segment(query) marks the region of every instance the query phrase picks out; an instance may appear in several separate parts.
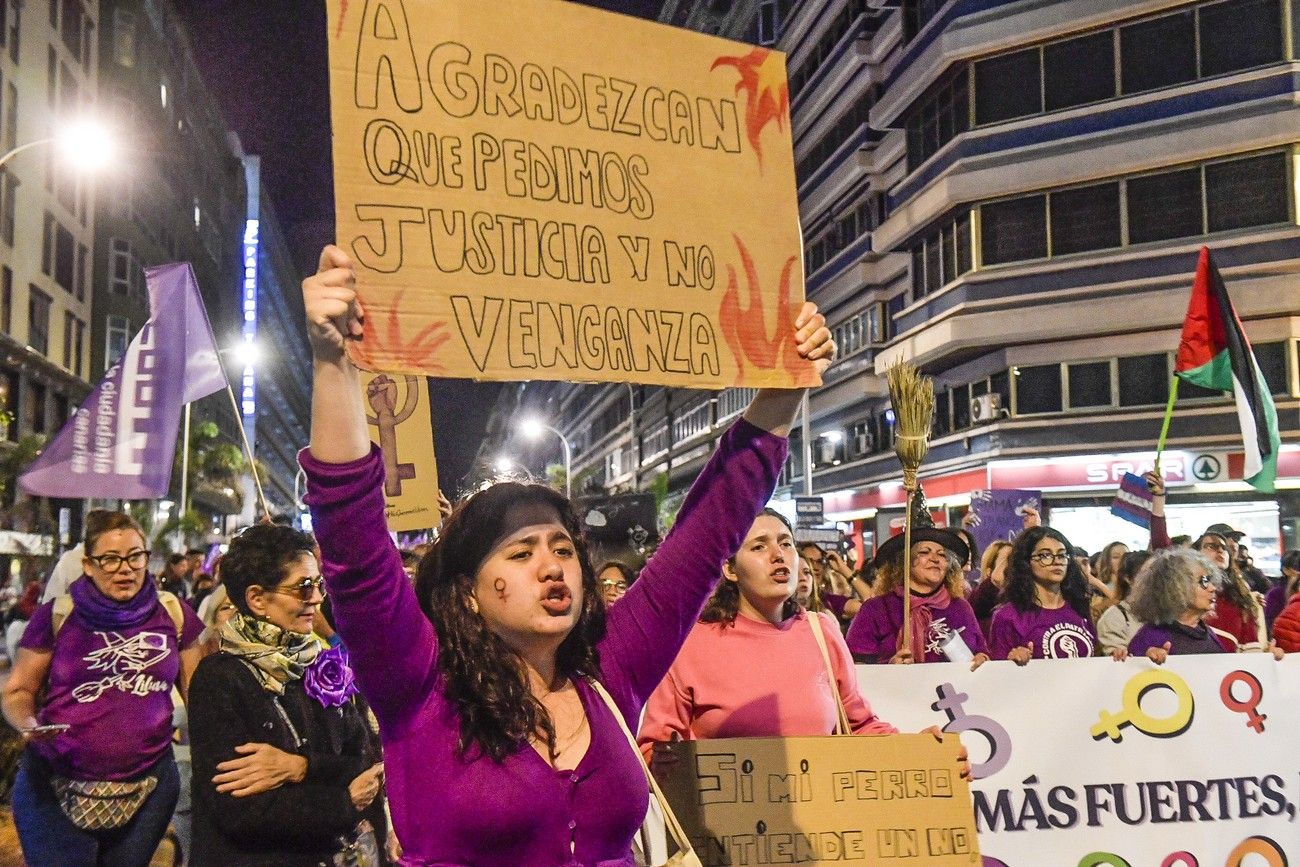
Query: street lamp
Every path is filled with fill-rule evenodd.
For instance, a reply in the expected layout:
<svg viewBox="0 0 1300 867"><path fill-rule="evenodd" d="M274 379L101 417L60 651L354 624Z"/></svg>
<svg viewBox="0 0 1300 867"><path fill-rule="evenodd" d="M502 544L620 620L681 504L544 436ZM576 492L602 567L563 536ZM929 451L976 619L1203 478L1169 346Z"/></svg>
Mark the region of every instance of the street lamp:
<svg viewBox="0 0 1300 867"><path fill-rule="evenodd" d="M78 170L94 171L106 166L116 153L116 146L110 133L104 126L89 118L81 118L62 128L56 135L34 140L17 146L0 156L0 168L21 152L46 144L55 144L63 158Z"/></svg>
<svg viewBox="0 0 1300 867"><path fill-rule="evenodd" d="M566 497L572 501L571 484L572 480L571 465L571 448L567 438L557 429L537 419L526 419L521 423L519 428L522 434L529 440L537 440L543 432L548 430L556 435L559 439L563 449L565 476L565 483Z"/></svg>
<svg viewBox="0 0 1300 867"><path fill-rule="evenodd" d="M494 468L497 473L501 475L507 475L513 472L514 468L514 464L512 460L506 457L499 457L494 463Z"/></svg>

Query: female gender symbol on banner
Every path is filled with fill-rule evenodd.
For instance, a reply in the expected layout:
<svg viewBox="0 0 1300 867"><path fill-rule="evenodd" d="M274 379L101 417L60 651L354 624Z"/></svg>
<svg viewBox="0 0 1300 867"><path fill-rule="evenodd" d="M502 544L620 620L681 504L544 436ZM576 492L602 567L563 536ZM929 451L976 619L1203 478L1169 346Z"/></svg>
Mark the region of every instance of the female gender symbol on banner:
<svg viewBox="0 0 1300 867"><path fill-rule="evenodd" d="M1261 714L1256 710L1262 700L1262 686L1254 674L1243 670L1236 670L1225 676L1220 685L1220 697L1226 707L1233 711L1245 714L1247 718L1246 726L1261 734L1264 732L1264 722L1267 718L1267 714ZM1249 691L1246 701L1239 701L1233 694L1233 687L1239 683L1244 683Z"/></svg>
<svg viewBox="0 0 1300 867"><path fill-rule="evenodd" d="M942 727L942 732L951 733L974 732L983 735L989 743L989 756L983 763L971 763L971 777L976 780L990 777L1004 768L1011 758L1011 739L1003 726L991 718L982 715L966 714L963 705L969 698L968 694L957 692L951 684L945 683L938 686L936 691L940 699L931 705L933 710L942 711L949 717L949 723Z"/></svg>
<svg viewBox="0 0 1300 867"><path fill-rule="evenodd" d="M1129 725L1152 737L1173 737L1182 733L1190 725L1194 711L1194 697L1186 682L1182 678L1170 671L1153 669L1139 673L1130 679L1124 687L1121 712L1113 713L1105 710L1101 711L1098 722L1089 731L1095 740L1108 736L1117 743L1122 740L1121 727ZM1152 717L1143 710L1140 702L1150 691L1160 688L1171 690L1177 700L1177 706L1172 714L1163 718Z"/></svg>

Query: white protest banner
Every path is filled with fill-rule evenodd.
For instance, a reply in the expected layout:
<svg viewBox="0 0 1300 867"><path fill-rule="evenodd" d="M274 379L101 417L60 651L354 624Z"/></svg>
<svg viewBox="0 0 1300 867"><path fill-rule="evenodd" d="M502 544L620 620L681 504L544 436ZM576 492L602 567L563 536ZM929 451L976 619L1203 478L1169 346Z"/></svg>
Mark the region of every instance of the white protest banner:
<svg viewBox="0 0 1300 867"><path fill-rule="evenodd" d="M1300 857L1300 828L1296 824L1300 779L1300 656L1278 662L1266 653L1173 657L1159 668L1144 658L1118 663L1103 659L987 663L975 672L960 664L858 666L859 683L876 713L905 730L932 725L961 734L973 764L975 820L985 867L1283 867Z"/></svg>
<svg viewBox="0 0 1300 867"><path fill-rule="evenodd" d="M364 338L349 349L366 370L502 380L534 379L639 382L697 388L816 385L817 373L796 351L792 324L805 292L784 54L559 0L327 0L337 240L353 259L366 316Z"/></svg>

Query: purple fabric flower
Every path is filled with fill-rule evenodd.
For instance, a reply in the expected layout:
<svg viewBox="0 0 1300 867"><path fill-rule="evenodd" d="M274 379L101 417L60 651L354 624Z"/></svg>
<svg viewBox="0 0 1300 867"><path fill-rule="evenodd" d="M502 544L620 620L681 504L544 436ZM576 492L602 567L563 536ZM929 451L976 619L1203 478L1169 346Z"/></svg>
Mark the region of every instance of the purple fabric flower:
<svg viewBox="0 0 1300 867"><path fill-rule="evenodd" d="M316 659L304 670L303 683L306 694L326 707L336 707L343 704L358 691L345 648L341 645L318 653Z"/></svg>

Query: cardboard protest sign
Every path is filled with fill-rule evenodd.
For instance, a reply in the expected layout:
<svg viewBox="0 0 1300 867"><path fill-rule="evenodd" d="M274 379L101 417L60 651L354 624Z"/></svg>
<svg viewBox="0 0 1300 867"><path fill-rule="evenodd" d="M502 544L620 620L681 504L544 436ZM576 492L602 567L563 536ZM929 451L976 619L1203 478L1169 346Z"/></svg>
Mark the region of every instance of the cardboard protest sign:
<svg viewBox="0 0 1300 867"><path fill-rule="evenodd" d="M353 260L366 316L364 339L352 347L354 359L365 369L497 380L539 379L637 382L705 388L816 385L816 372L794 352L793 321L803 297L803 274L784 54L557 0L327 0L337 241Z"/></svg>
<svg viewBox="0 0 1300 867"><path fill-rule="evenodd" d="M949 735L942 744L928 734L861 737L744 738L673 742L656 748L673 751L680 759L669 765L663 790L704 865L837 863L875 865L894 860L931 866L980 864L980 859L969 786L958 774L958 738Z"/></svg>
<svg viewBox="0 0 1300 867"><path fill-rule="evenodd" d="M361 378L362 397L370 427L370 438L381 448L385 469L386 518L389 530L398 532L431 528L439 525L438 484L428 386L425 378L411 375L363 374Z"/></svg>

